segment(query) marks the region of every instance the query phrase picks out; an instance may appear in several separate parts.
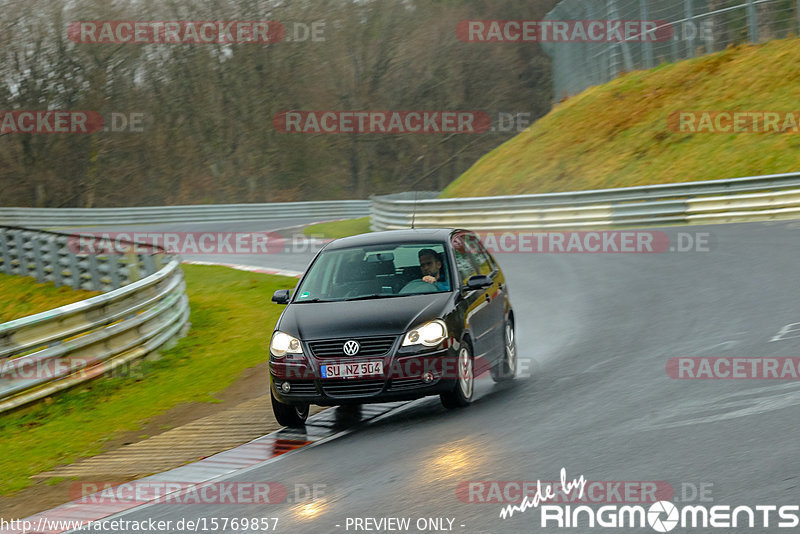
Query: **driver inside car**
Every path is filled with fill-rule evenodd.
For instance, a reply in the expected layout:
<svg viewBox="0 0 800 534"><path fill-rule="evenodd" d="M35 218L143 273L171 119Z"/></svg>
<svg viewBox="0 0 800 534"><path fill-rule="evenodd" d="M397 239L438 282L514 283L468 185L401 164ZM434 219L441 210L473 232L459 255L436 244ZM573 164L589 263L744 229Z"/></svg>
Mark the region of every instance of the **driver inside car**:
<svg viewBox="0 0 800 534"><path fill-rule="evenodd" d="M421 249L418 254L423 281L435 285L439 290L446 291L450 291L450 286L449 281L443 270L443 263L439 254L435 251L431 249Z"/></svg>

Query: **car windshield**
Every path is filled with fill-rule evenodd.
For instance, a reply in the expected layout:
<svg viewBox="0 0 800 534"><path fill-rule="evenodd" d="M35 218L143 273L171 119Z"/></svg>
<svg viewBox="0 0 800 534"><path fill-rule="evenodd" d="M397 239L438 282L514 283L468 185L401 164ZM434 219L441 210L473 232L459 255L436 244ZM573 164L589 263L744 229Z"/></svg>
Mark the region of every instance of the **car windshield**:
<svg viewBox="0 0 800 534"><path fill-rule="evenodd" d="M450 292L452 285L443 243L409 243L337 249L322 252L310 269L296 293L295 303L387 298L428 293Z"/></svg>

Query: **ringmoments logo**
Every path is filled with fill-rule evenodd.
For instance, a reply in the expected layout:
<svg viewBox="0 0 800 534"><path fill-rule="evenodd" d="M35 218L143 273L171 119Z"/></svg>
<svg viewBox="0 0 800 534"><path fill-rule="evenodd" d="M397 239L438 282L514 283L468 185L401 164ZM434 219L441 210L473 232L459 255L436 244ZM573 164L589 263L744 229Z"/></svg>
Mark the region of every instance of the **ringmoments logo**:
<svg viewBox="0 0 800 534"><path fill-rule="evenodd" d="M580 527L599 528L617 528L622 529L651 527L654 531L660 533L669 532L678 527L683 529L692 528L702 529L717 528L727 529L736 528L796 528L800 523L800 505L777 506L773 505L740 506L718 505L707 507L703 505L689 505L680 507L668 501L659 501L646 508L638 505L629 506L609 505L594 509L588 506L568 506L545 505L541 507L541 528L572 528Z"/></svg>
<svg viewBox="0 0 800 534"><path fill-rule="evenodd" d="M679 527L684 529L689 528L796 528L800 523L800 505L772 505L687 505L679 506L667 500L660 500L648 506L625 504L608 504L597 508L587 505L557 505L559 494L571 502L583 501L588 483L583 475L567 482L566 469L561 468L560 492L554 491L554 486L538 481L533 495L526 495L519 504L508 504L501 509L499 518L506 519L530 509L538 509L540 516L539 527L544 528L605 528L624 529L649 527L659 533L669 532Z"/></svg>

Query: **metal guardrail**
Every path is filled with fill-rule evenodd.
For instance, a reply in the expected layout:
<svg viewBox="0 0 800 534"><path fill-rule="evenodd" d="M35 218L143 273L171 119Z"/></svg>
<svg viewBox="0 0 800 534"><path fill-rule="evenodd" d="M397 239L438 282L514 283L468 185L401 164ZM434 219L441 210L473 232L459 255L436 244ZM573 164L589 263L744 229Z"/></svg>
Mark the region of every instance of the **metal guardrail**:
<svg viewBox="0 0 800 534"><path fill-rule="evenodd" d="M800 173L784 174L721 180L550 194L446 199L431 198L437 193L403 193L398 195L378 196L371 199L371 226L373 231L410 228L413 218L416 227L465 227L476 230L523 230L664 225L677 224L704 224L792 218L800 218Z"/></svg>
<svg viewBox="0 0 800 534"><path fill-rule="evenodd" d="M352 218L367 216L369 212L369 200L345 200L341 201L287 202L283 203L146 207L120 208L26 208L0 207L0 225L23 226L29 228L48 228L82 226L99 226L129 224L145 224L212 221L216 222L311 217Z"/></svg>
<svg viewBox="0 0 800 534"><path fill-rule="evenodd" d="M27 228L0 226L0 273L34 277L39 282L53 282L57 287L67 285L75 289L110 291L151 275L170 262L173 256L160 249L157 254L80 254L80 244L84 239L91 243L101 240L96 236L33 230ZM151 251L155 247L147 246Z"/></svg>
<svg viewBox="0 0 800 534"><path fill-rule="evenodd" d="M179 258L155 249L155 254L131 256L125 258L88 255L82 258L68 250L66 240L74 236L16 228L0 228L0 244L3 270L11 274L36 276L40 280L67 283L74 286L107 289L116 283L122 286L97 296L52 310L0 324L0 412L16 408L109 372L154 352L185 333L189 325L189 304Z"/></svg>

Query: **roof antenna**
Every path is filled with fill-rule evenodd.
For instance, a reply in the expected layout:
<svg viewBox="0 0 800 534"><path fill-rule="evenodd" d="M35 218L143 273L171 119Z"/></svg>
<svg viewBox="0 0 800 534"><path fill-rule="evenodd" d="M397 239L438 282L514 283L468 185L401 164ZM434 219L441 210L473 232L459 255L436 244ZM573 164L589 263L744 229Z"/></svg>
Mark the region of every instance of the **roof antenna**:
<svg viewBox="0 0 800 534"><path fill-rule="evenodd" d="M412 215L411 230L415 229L415 218L417 202L418 191L414 191L414 202L413 206Z"/></svg>

